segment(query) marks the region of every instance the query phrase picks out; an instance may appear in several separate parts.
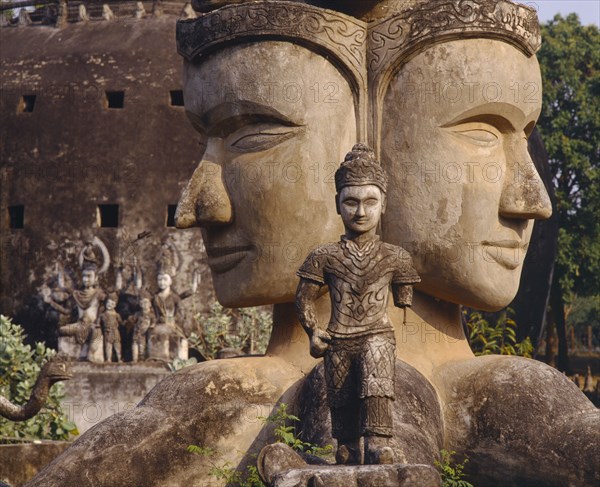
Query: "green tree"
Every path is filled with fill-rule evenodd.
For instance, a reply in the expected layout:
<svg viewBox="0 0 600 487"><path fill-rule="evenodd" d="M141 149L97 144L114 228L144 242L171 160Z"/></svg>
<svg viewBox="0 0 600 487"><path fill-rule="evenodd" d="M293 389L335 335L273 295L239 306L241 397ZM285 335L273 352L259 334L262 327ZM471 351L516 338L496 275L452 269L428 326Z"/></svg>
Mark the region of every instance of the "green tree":
<svg viewBox="0 0 600 487"><path fill-rule="evenodd" d="M559 350L556 366L563 371L569 369L566 341L565 307L575 295L588 296L600 293L600 172L600 36L600 30L594 25L582 26L576 14L570 14L565 18L559 15L541 27L543 43L538 56L541 65L543 84L543 109L538 123L538 127L547 151L557 198L557 215L559 227L559 249L554 271L551 295L551 315L559 336Z"/></svg>

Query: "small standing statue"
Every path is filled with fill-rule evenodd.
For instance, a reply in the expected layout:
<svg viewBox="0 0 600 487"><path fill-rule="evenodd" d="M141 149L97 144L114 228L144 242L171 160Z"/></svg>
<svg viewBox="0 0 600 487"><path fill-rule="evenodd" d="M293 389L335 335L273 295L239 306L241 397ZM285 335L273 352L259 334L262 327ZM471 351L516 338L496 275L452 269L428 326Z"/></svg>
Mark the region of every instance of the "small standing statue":
<svg viewBox="0 0 600 487"><path fill-rule="evenodd" d="M157 285L159 290L153 297L152 301L157 323L150 334L149 347L149 354L151 359L164 360L171 360L176 358L188 360L188 342L183 330L184 317L180 305L181 301L191 296L196 290L192 282L192 289L179 294L174 291L172 287L173 278L181 266L181 261L177 248L173 242L166 240L161 247L158 259L158 266Z"/></svg>
<svg viewBox="0 0 600 487"><path fill-rule="evenodd" d="M117 313L116 308L118 301L118 297L116 293L112 293L108 295L105 304L105 311L100 315L99 322L102 331L104 342L104 358L105 362L112 362L113 350L117 358L117 362L121 362L121 340L119 328L123 323L121 316Z"/></svg>
<svg viewBox="0 0 600 487"><path fill-rule="evenodd" d="M372 150L362 144L356 144L335 173L336 206L345 226L345 233L339 242L322 245L311 252L297 273L300 278L296 296L296 306L300 321L310 338L310 353L315 358L324 356L324 363L328 400L331 412L333 436L338 442L336 461L340 464L359 464L361 457L359 439L364 436L364 464L383 464L395 462L392 448L395 363L395 342L394 331L386 312L390 282L395 306L404 308L412 304L412 285L420 281L409 254L403 248L382 242L376 232L381 216L385 210L387 178ZM317 321L314 305L323 285L328 285L332 309L331 316L326 332Z"/></svg>
<svg viewBox="0 0 600 487"><path fill-rule="evenodd" d="M132 350L132 356L133 362L137 362L139 360L144 360L146 357L150 332L154 328L156 320L154 312L152 308L151 296L145 291L140 294L140 311L135 314L134 319L133 339Z"/></svg>

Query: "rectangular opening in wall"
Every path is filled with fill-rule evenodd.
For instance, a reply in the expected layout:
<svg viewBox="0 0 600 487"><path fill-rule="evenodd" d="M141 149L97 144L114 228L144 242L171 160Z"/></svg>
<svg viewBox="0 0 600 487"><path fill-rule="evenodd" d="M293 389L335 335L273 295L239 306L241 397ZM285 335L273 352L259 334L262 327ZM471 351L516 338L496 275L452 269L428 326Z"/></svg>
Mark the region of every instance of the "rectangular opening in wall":
<svg viewBox="0 0 600 487"><path fill-rule="evenodd" d="M99 227L110 228L115 228L119 226L119 205L115 204L100 204L97 208L97 221Z"/></svg>
<svg viewBox="0 0 600 487"><path fill-rule="evenodd" d="M168 205L167 212L166 226L169 227L175 227L175 214L177 206L176 204L174 205Z"/></svg>
<svg viewBox="0 0 600 487"><path fill-rule="evenodd" d="M8 207L9 219L9 227L12 229L24 229L24 205L15 205Z"/></svg>
<svg viewBox="0 0 600 487"><path fill-rule="evenodd" d="M35 104L36 100L36 95L23 95L19 103L19 112L26 113L30 113L34 111Z"/></svg>
<svg viewBox="0 0 600 487"><path fill-rule="evenodd" d="M106 91L106 97L107 105L109 109L120 109L124 108L124 91Z"/></svg>
<svg viewBox="0 0 600 487"><path fill-rule="evenodd" d="M184 106L183 91L181 90L171 90L170 93L170 105L173 106Z"/></svg>

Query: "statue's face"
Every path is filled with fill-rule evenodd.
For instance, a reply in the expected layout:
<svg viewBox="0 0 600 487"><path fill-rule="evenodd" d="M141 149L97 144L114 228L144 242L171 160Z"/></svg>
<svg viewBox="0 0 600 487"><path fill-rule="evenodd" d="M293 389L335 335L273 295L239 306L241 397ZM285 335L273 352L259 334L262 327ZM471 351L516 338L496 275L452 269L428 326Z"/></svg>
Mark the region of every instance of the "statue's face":
<svg viewBox="0 0 600 487"><path fill-rule="evenodd" d="M149 312L151 308L151 304L150 300L146 299L142 299L140 303L140 307L141 309L144 313L148 313Z"/></svg>
<svg viewBox="0 0 600 487"><path fill-rule="evenodd" d="M86 270L82 271L82 283L84 288L88 288L93 287L96 281L96 275L95 271L91 270Z"/></svg>
<svg viewBox="0 0 600 487"><path fill-rule="evenodd" d="M347 186L342 188L338 196L338 202L339 212L346 229L356 235L363 234L376 229L384 209L385 202L383 192L375 185L370 184L358 186Z"/></svg>
<svg viewBox="0 0 600 487"><path fill-rule="evenodd" d="M114 310L116 306L116 302L115 301L111 299L107 299L106 304L105 303L106 310L110 311Z"/></svg>
<svg viewBox="0 0 600 487"><path fill-rule="evenodd" d="M393 78L385 96L382 119L381 158L390 178L388 193L388 209L382 219L383 236L386 241L401 245L411 252L422 281L418 288L438 298L487 310L499 309L510 303L517 291L524 257L530 238L534 219L550 217L550 201L528 152L527 141L541 110L541 82L538 62L502 41L474 39L448 42L431 47L408 61Z"/></svg>
<svg viewBox="0 0 600 487"><path fill-rule="evenodd" d="M187 64L184 73L184 95L188 116L199 133L202 149L202 159L180 200L176 218L179 228L200 224L218 300L225 306L248 306L293 301L297 284L296 271L309 251L323 242L337 240L343 228L335 209L333 175L344 155L356 141L356 123L353 98L346 79L324 58L304 48L286 42L267 41L226 48L216 53L199 65Z"/></svg>
<svg viewBox="0 0 600 487"><path fill-rule="evenodd" d="M163 273L159 273L157 277L157 284L160 291L162 291L166 290L170 287L172 282L171 277L167 274Z"/></svg>

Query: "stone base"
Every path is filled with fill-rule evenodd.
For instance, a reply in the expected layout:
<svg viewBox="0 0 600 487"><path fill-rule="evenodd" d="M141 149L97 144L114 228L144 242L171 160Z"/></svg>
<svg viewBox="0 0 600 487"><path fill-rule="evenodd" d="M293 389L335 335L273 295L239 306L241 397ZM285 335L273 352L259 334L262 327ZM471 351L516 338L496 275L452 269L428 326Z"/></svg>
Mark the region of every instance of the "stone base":
<svg viewBox="0 0 600 487"><path fill-rule="evenodd" d="M87 343L82 345L78 344L75 338L71 336L60 336L58 339L58 352L63 354L73 360L77 360L88 361L96 363L104 363L104 357L102 337L100 335L100 339L89 344Z"/></svg>
<svg viewBox="0 0 600 487"><path fill-rule="evenodd" d="M410 464L394 464L392 465L372 465L344 466L340 465L322 466L311 465L303 468L292 469L277 475L271 483L272 487L404 487L441 487L441 477L434 467L426 465Z"/></svg>
<svg viewBox="0 0 600 487"><path fill-rule="evenodd" d="M73 363L73 379L65 382L65 399L63 403L63 408L69 419L77 425L79 432L83 433L101 421L116 413L134 408L157 383L167 376L171 374L162 363L145 362L131 363L110 363L98 364L85 362Z"/></svg>
<svg viewBox="0 0 600 487"><path fill-rule="evenodd" d="M57 456L70 446L70 442L58 441L45 441L37 443L28 443L20 444L0 445L0 481L6 482L12 487L21 487Z"/></svg>

